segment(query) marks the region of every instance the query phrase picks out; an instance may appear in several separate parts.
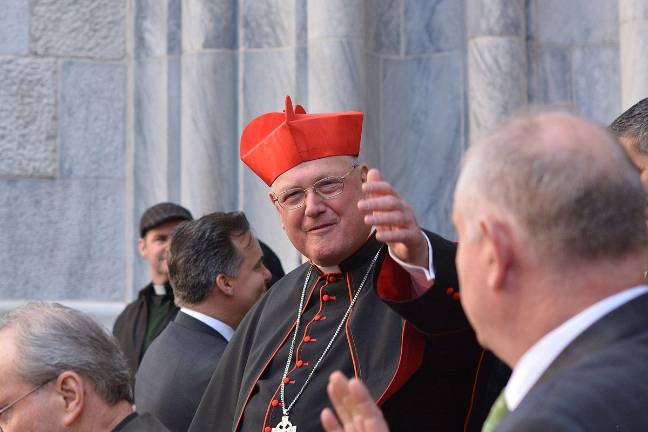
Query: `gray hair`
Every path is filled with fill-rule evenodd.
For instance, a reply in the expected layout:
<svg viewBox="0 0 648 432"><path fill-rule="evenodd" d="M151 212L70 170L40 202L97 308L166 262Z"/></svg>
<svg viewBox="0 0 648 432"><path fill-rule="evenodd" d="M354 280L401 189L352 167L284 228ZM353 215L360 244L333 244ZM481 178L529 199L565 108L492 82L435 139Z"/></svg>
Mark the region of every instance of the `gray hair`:
<svg viewBox="0 0 648 432"><path fill-rule="evenodd" d="M634 146L639 152L648 154L648 98L641 100L627 110L614 120L609 127L609 130L613 132L617 137L625 137L635 140Z"/></svg>
<svg viewBox="0 0 648 432"><path fill-rule="evenodd" d="M64 371L73 371L92 382L97 393L111 406L122 400L132 403L132 378L127 361L113 338L90 317L81 312L56 303L32 302L9 312L0 318L0 330L11 327L15 332L17 354L19 358L17 373L27 382L36 386L55 379Z"/></svg>
<svg viewBox="0 0 648 432"><path fill-rule="evenodd" d="M606 131L574 116L562 113L545 113L516 117L468 150L456 189L455 199L467 206L485 204L492 211L510 218L520 228L528 243L528 248L545 262L559 265L567 260L589 260L603 258L619 258L646 247L646 228L644 218L645 196L638 173L622 149ZM465 210L468 227L474 228L475 215L469 208Z"/></svg>
<svg viewBox="0 0 648 432"><path fill-rule="evenodd" d="M198 220L184 222L177 226L173 232L168 257L169 278L177 305L196 304L204 300L213 287L217 277L221 273L231 277L236 277L242 261L241 257L231 239L245 234L250 231L250 225L244 213L240 212L227 213L217 212L203 216Z"/></svg>

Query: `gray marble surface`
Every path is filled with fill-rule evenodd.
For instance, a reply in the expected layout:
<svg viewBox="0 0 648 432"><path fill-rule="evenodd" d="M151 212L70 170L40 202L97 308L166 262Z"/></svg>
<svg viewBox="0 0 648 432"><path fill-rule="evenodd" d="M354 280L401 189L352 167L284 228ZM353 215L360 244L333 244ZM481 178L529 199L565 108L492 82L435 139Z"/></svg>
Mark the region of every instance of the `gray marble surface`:
<svg viewBox="0 0 648 432"><path fill-rule="evenodd" d="M207 2L203 0L185 0L182 4L182 42L183 52L194 52L206 49L222 49L231 50L238 47L238 31L237 0L214 0Z"/></svg>
<svg viewBox="0 0 648 432"><path fill-rule="evenodd" d="M619 20L623 22L635 20L648 20L648 1L644 0L618 0L619 8Z"/></svg>
<svg viewBox="0 0 648 432"><path fill-rule="evenodd" d="M64 0L33 0L31 4L31 18L30 22L31 36L31 49L39 55L85 57L100 59L120 59L124 57L126 46L126 0L96 0L92 1Z"/></svg>
<svg viewBox="0 0 648 432"><path fill-rule="evenodd" d="M534 25L537 30L537 40L543 43L551 43L564 45L577 44L591 44L614 43L618 42L618 7L617 0L533 0L536 12L533 17L538 22Z"/></svg>
<svg viewBox="0 0 648 432"><path fill-rule="evenodd" d="M364 27L365 15L364 0L308 0L308 17L307 26L309 39L326 38L362 38L364 34Z"/></svg>
<svg viewBox="0 0 648 432"><path fill-rule="evenodd" d="M272 48L291 46L295 46L295 2L301 0L243 0L240 4L242 11L242 31L244 47L249 49Z"/></svg>
<svg viewBox="0 0 648 432"><path fill-rule="evenodd" d="M308 49L308 89L309 109L313 112L345 111L362 110L364 106L364 78L365 71L363 46L360 41L339 39L321 39L310 41Z"/></svg>
<svg viewBox="0 0 648 432"><path fill-rule="evenodd" d="M572 72L571 49L557 46L539 46L532 44L527 44L528 60L528 92L529 102L536 105L544 105L563 104L572 100Z"/></svg>
<svg viewBox="0 0 648 432"><path fill-rule="evenodd" d="M470 125L471 139L477 138L493 130L499 123L525 105L527 101L527 85L526 42L520 38L514 37L483 37L469 41L468 50L469 94L470 108Z"/></svg>
<svg viewBox="0 0 648 432"><path fill-rule="evenodd" d="M575 49L572 62L575 107L578 107L578 113L591 120L606 126L621 113L621 109L619 97L620 91L620 85L618 77L619 59L617 49L609 47L586 47Z"/></svg>
<svg viewBox="0 0 648 432"><path fill-rule="evenodd" d="M238 54L224 52L208 52L182 56L182 120L181 143L181 200L194 212L196 217L214 211L231 211L237 208L238 178L238 131L237 124L238 106L235 88Z"/></svg>
<svg viewBox="0 0 648 432"><path fill-rule="evenodd" d="M29 47L29 30L30 26L29 19L29 3L24 0L5 0L2 5L2 14L0 14L0 55L22 55L27 54Z"/></svg>
<svg viewBox="0 0 648 432"><path fill-rule="evenodd" d="M126 67L122 64L96 64L68 61L63 63L61 68L62 78L60 113L60 177L102 178L123 179L125 175L125 132L126 102Z"/></svg>
<svg viewBox="0 0 648 432"><path fill-rule="evenodd" d="M450 216L453 190L459 162L463 151L463 118L462 59L460 53L448 53L422 59L400 60L385 60L383 67L383 85L384 99L391 102L383 106L382 131L383 139L384 175L413 207L420 224L445 236L454 237Z"/></svg>
<svg viewBox="0 0 648 432"><path fill-rule="evenodd" d="M294 104L302 104L307 110L311 109L305 98L305 90L306 76L302 75L298 77L296 68L299 56L305 56L306 49L284 48L286 49L267 51L248 51L243 54L243 74L242 123L243 127L255 117L267 112L281 112L284 108L285 96L290 95Z"/></svg>
<svg viewBox="0 0 648 432"><path fill-rule="evenodd" d="M401 53L401 44L402 36L401 32L402 12L402 0L371 0L366 10L366 33L367 49L372 52L385 55L397 55Z"/></svg>
<svg viewBox="0 0 648 432"><path fill-rule="evenodd" d="M121 299L124 286L124 211L124 183L120 180L0 180L0 219L6 228L1 236L0 261L4 263L0 268L0 299L86 299L112 301Z"/></svg>
<svg viewBox="0 0 648 432"><path fill-rule="evenodd" d="M628 108L638 101L648 96L648 19L644 20L636 20L624 22L620 25L620 41L619 45L620 67L619 77L621 85L621 109L624 110Z"/></svg>
<svg viewBox="0 0 648 432"><path fill-rule="evenodd" d="M466 16L468 37L471 38L482 36L516 36L523 37L526 33L526 13L524 0L467 0L466 5Z"/></svg>
<svg viewBox="0 0 648 432"><path fill-rule="evenodd" d="M134 48L135 56L140 58L161 56L167 54L167 10L168 2L165 0L136 0L134 3Z"/></svg>
<svg viewBox="0 0 648 432"><path fill-rule="evenodd" d="M148 207L161 201L167 200L169 195L167 185L168 149L169 145L167 137L168 126L167 117L168 106L167 91L167 62L164 58L140 62L136 64L134 76L136 90L134 101L134 167L134 192L136 199L138 216Z"/></svg>
<svg viewBox="0 0 648 432"><path fill-rule="evenodd" d="M405 55L414 55L456 50L461 49L464 43L464 7L462 2L454 0L405 0L404 12Z"/></svg>
<svg viewBox="0 0 648 432"><path fill-rule="evenodd" d="M58 172L58 163L57 140L58 126L56 104L58 92L56 63L52 60L24 58L1 58L0 63L0 82L2 86L0 92L0 165L0 176L13 176L54 177Z"/></svg>

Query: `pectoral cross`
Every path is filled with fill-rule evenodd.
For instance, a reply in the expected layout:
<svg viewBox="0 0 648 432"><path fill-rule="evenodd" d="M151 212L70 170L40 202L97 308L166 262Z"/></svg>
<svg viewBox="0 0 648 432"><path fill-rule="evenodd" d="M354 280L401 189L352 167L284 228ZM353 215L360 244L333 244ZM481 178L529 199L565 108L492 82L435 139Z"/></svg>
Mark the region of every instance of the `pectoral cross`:
<svg viewBox="0 0 648 432"><path fill-rule="evenodd" d="M283 415L281 421L277 426L272 429L272 432L296 432L296 426L293 426L289 419L288 415Z"/></svg>

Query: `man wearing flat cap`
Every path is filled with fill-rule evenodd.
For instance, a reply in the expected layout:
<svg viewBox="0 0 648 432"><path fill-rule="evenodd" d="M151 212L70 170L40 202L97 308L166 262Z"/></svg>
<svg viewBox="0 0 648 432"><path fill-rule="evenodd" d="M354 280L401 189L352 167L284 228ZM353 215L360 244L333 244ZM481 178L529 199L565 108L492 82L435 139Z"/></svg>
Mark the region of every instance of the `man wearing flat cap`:
<svg viewBox="0 0 648 432"><path fill-rule="evenodd" d="M113 329L113 333L126 356L133 373L137 370L145 351L152 342L175 316L179 310L174 303L173 293L168 280L167 254L173 229L181 222L193 219L192 214L185 208L176 204L164 201L149 208L142 215L140 221L140 238L138 242L138 249L142 257L148 262L151 281L147 286L140 290L136 299L126 306L125 310L118 316Z"/></svg>
<svg viewBox="0 0 648 432"><path fill-rule="evenodd" d="M319 412L330 404L325 392L329 374L336 370L363 379L394 431L444 431L479 430L490 406L506 380L495 375L500 363L480 348L461 308L454 260L456 245L419 227L411 209L378 172L358 163L362 125L362 112L310 114L287 98L284 113L267 113L253 120L241 134L240 158L270 187L269 194L290 241L309 261L285 276L255 305L241 323L208 386L189 431L305 432L321 430ZM433 299L434 309L420 309L420 301ZM416 328L434 329L426 335Z"/></svg>

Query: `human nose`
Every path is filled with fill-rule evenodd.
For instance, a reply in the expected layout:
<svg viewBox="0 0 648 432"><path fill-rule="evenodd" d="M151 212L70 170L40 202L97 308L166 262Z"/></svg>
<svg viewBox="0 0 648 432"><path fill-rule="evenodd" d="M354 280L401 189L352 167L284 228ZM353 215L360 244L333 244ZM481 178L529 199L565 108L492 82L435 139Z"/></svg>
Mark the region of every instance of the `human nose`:
<svg viewBox="0 0 648 432"><path fill-rule="evenodd" d="M310 188L305 191L304 203L305 211L305 215L311 217L316 216L324 211L324 205L323 203L324 199L312 188Z"/></svg>

